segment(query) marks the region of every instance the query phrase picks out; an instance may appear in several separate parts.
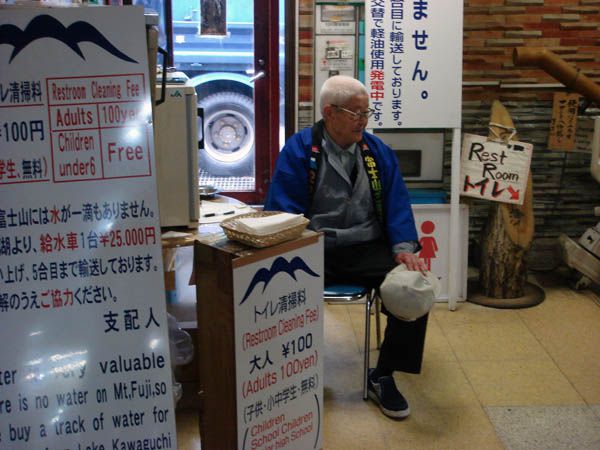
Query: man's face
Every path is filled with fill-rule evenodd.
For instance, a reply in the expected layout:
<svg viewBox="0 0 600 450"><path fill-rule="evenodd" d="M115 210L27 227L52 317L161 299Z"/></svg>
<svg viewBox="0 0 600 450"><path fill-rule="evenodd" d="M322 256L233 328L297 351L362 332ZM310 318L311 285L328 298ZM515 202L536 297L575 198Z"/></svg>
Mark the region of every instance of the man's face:
<svg viewBox="0 0 600 450"><path fill-rule="evenodd" d="M324 118L327 131L336 143L344 148L360 141L364 130L368 122L368 118L365 113L369 111L369 100L367 95L359 95L352 98L344 104L336 105L327 105L324 109ZM352 114L351 111L358 114Z"/></svg>

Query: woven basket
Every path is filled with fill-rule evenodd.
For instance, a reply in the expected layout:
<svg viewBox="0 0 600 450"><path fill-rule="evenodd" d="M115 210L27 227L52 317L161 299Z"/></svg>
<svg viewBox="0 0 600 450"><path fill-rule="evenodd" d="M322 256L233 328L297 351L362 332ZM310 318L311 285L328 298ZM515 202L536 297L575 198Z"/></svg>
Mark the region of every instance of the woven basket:
<svg viewBox="0 0 600 450"><path fill-rule="evenodd" d="M272 234L262 235L252 235L238 230L239 223L238 219L243 218L251 218L264 217L279 214L279 211L258 211L252 213L244 214L224 220L220 224L228 239L238 241L251 246L261 248L271 246L290 240L294 239L300 236L310 221L305 218L303 222L293 227Z"/></svg>

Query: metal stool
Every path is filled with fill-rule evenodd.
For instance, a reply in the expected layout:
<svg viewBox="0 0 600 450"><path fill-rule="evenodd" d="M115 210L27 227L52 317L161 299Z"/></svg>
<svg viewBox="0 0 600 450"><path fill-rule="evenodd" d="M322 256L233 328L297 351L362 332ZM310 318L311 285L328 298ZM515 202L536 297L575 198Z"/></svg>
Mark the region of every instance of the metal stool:
<svg viewBox="0 0 600 450"><path fill-rule="evenodd" d="M367 382L370 358L370 316L373 303L375 307L376 330L377 342L377 349L381 348L380 323L380 299L375 290L359 285L343 284L327 285L324 290L324 299L327 304L365 304L365 331L364 354L363 381L363 399L367 401Z"/></svg>

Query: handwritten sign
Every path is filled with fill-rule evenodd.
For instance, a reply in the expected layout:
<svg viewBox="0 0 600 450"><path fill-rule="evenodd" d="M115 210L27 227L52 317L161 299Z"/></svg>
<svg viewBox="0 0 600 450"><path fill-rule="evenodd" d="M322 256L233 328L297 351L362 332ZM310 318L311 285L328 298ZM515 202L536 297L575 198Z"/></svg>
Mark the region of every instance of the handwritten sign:
<svg viewBox="0 0 600 450"><path fill-rule="evenodd" d="M465 134L463 139L461 165L461 195L501 202L517 204L523 204L528 177L533 147L530 143L511 141L507 144L492 141L488 141L486 137L469 134Z"/></svg>
<svg viewBox="0 0 600 450"><path fill-rule="evenodd" d="M365 83L369 92L371 106L375 111L370 123L374 128L460 128L461 120L462 66L463 2L459 0L434 1L430 0L405 1L365 0Z"/></svg>
<svg viewBox="0 0 600 450"><path fill-rule="evenodd" d="M572 151L575 147L578 109L580 94L556 92L553 97L553 108L549 134L548 145L548 150L555 150Z"/></svg>
<svg viewBox="0 0 600 450"><path fill-rule="evenodd" d="M234 269L236 370L237 382L238 449L274 449L299 450L322 447L323 423L323 256L322 237L317 243Z"/></svg>
<svg viewBox="0 0 600 450"><path fill-rule="evenodd" d="M0 448L63 450L146 448L177 449L158 218L144 16L142 7L20 8L0 8L0 26L13 28L14 45L7 41L0 45L0 256L0 316L3 340L12 342L0 349Z"/></svg>

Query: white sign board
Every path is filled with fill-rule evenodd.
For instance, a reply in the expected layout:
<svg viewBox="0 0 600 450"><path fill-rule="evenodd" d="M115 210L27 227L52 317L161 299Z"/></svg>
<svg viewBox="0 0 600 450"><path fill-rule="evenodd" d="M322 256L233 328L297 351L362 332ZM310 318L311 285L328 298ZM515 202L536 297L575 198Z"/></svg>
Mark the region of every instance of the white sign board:
<svg viewBox="0 0 600 450"><path fill-rule="evenodd" d="M3 345L0 351L0 447L4 449L34 449L65 450L141 448L177 449L157 207L144 14L141 7L19 8L0 8L0 33L6 36L0 48L0 271L0 317Z"/></svg>
<svg viewBox="0 0 600 450"><path fill-rule="evenodd" d="M463 300L467 298L468 234L468 223L469 213L467 205L460 205L460 228L459 232L460 242L457 248L459 252L451 257L450 252L450 204L413 204L412 207L415 220L415 224L419 237L419 242L422 248L417 254L424 261L428 269L440 280L441 292L437 301L448 301L449 295L449 273L450 263L459 266L457 283L458 289L457 298Z"/></svg>
<svg viewBox="0 0 600 450"><path fill-rule="evenodd" d="M376 128L461 128L462 46L463 32L462 26L463 0L434 1L430 0L406 1L365 0L365 81L370 97L371 106L375 111L369 126Z"/></svg>
<svg viewBox="0 0 600 450"><path fill-rule="evenodd" d="M461 164L461 195L507 203L523 205L528 178L533 148L532 144L515 141L511 141L507 144L493 141L488 141L486 137L468 134L463 137Z"/></svg>
<svg viewBox="0 0 600 450"><path fill-rule="evenodd" d="M302 450L322 447L323 419L323 237L318 242L277 256L265 259L234 269L235 334L238 434L238 449L245 450L275 449Z"/></svg>

